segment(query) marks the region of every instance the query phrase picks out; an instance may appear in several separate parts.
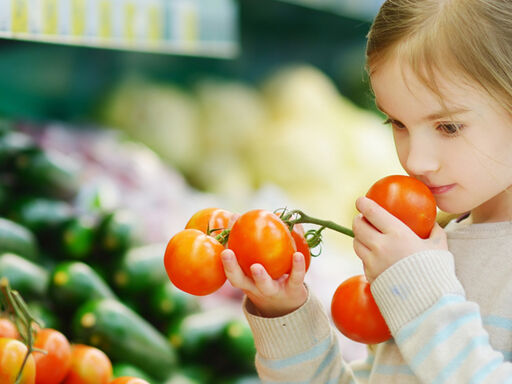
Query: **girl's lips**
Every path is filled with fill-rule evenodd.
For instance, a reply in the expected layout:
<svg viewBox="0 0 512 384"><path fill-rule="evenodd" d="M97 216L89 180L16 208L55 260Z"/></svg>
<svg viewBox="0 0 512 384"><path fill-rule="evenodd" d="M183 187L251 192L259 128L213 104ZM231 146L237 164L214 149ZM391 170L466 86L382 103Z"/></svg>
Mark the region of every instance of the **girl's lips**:
<svg viewBox="0 0 512 384"><path fill-rule="evenodd" d="M435 186L429 186L430 191L435 195L441 194L445 193L449 191L455 187L455 184L449 184L451 185Z"/></svg>

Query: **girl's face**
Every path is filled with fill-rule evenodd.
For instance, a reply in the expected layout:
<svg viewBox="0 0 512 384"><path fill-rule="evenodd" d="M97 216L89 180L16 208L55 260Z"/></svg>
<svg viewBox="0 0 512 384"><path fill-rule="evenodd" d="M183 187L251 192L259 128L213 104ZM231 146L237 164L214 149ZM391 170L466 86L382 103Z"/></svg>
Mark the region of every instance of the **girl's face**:
<svg viewBox="0 0 512 384"><path fill-rule="evenodd" d="M512 117L491 98L482 91L454 78L439 78L438 83L448 114L444 112L444 108L438 97L417 79L410 69L396 57L381 64L370 76L378 107L387 115L392 126L397 153L402 166L408 174L424 182L432 191L441 210L451 213L472 212L473 222L487 222L512 220L512 190L507 190L512 184Z"/></svg>

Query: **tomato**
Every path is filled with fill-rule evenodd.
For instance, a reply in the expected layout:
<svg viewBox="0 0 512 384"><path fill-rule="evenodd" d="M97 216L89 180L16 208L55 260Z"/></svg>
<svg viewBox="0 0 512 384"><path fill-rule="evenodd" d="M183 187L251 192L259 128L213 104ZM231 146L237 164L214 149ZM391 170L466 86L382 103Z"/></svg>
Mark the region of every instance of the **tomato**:
<svg viewBox="0 0 512 384"><path fill-rule="evenodd" d="M369 284L363 275L357 275L346 280L338 286L333 296L331 303L331 312L334 323L341 333L355 341L368 344L376 344L388 340L391 336L390 332L371 293Z"/></svg>
<svg viewBox="0 0 512 384"><path fill-rule="evenodd" d="M211 294L220 288L226 282L226 277L221 259L220 254L224 249L223 245L213 237L207 235L196 229L186 229L181 231L171 238L165 251L164 260L165 269L171 282L178 288L190 294L201 296Z"/></svg>
<svg viewBox="0 0 512 384"><path fill-rule="evenodd" d="M7 338L0 338L0 383L5 384L14 384L28 350L25 344L18 340ZM34 358L30 355L24 368L21 379L20 384L34 384L35 380L36 370Z"/></svg>
<svg viewBox="0 0 512 384"><path fill-rule="evenodd" d="M227 229L231 228L238 215L226 210L217 208L205 208L195 213L187 223L185 229L197 229L206 234L209 228L210 230L218 229L210 233L213 237L221 233L223 229Z"/></svg>
<svg viewBox="0 0 512 384"><path fill-rule="evenodd" d="M294 224L291 234L296 246L297 251L301 252L304 255L306 267L306 272L309 268L311 259L311 254L310 249L307 242L305 238L305 233L302 224Z"/></svg>
<svg viewBox="0 0 512 384"><path fill-rule="evenodd" d="M289 229L276 214L261 209L257 209L246 212L239 217L234 224L230 232L227 247L233 250L244 273L248 276L252 276L250 270L250 266L255 263L261 263L274 280L291 271L293 253L296 251L296 246Z"/></svg>
<svg viewBox="0 0 512 384"><path fill-rule="evenodd" d="M147 381L139 378L127 376L123 376L125 377L120 377L110 382L110 384L149 384Z"/></svg>
<svg viewBox="0 0 512 384"><path fill-rule="evenodd" d="M381 179L371 186L366 196L374 201L398 218L413 230L416 234L422 238L428 238L435 222L437 210L435 198L427 186L420 181L412 177L401 175L391 175Z"/></svg>
<svg viewBox="0 0 512 384"><path fill-rule="evenodd" d="M111 381L113 370L111 362L107 355L102 351L94 347L80 344L72 345L71 352L71 367L63 383L66 384L107 384Z"/></svg>
<svg viewBox="0 0 512 384"><path fill-rule="evenodd" d="M14 322L7 318L0 318L0 337L5 338L10 338L15 339L19 338L19 334Z"/></svg>
<svg viewBox="0 0 512 384"><path fill-rule="evenodd" d="M71 347L66 337L60 332L56 330L48 328L44 328L37 332L34 345L37 348L47 351L47 355L40 352L33 352L37 373L36 380L36 384L45 384L60 383L68 373L71 365Z"/></svg>

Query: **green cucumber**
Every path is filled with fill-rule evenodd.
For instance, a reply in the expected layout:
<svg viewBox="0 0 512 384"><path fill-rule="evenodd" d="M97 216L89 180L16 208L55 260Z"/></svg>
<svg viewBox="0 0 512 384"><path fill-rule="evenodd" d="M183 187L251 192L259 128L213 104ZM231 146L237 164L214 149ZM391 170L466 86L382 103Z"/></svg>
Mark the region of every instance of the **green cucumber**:
<svg viewBox="0 0 512 384"><path fill-rule="evenodd" d="M13 169L13 162L16 157L21 154L38 150L36 144L32 138L24 133L13 131L7 131L0 134L0 169L10 171Z"/></svg>
<svg viewBox="0 0 512 384"><path fill-rule="evenodd" d="M123 361L134 365L143 370L152 374L156 379L163 380L168 377L176 366L177 358L174 350L168 341L148 322L119 301L112 299L100 299L87 302L76 312L73 318L73 337L87 344L95 346L103 350L114 361Z"/></svg>
<svg viewBox="0 0 512 384"><path fill-rule="evenodd" d="M60 262L53 270L50 278L49 289L50 296L55 304L65 310L75 311L82 304L92 299L107 298L116 298L116 296L104 280L88 265L82 262L68 262Z"/></svg>
<svg viewBox="0 0 512 384"><path fill-rule="evenodd" d="M4 253L0 255L0 276L8 279L11 287L19 292L25 299L42 298L46 296L48 288L49 274L45 269L34 263L18 255L11 253Z"/></svg>
<svg viewBox="0 0 512 384"><path fill-rule="evenodd" d="M168 323L174 320L189 314L197 312L200 310L200 304L197 297L186 293L178 289L168 280L157 285L151 292L149 298L149 308L148 310L150 317L159 322Z"/></svg>
<svg viewBox="0 0 512 384"><path fill-rule="evenodd" d="M71 205L63 201L37 197L24 197L13 203L14 207L11 211L10 216L17 222L37 234L42 233L45 235L56 231L72 218L73 212Z"/></svg>
<svg viewBox="0 0 512 384"><path fill-rule="evenodd" d="M69 197L75 195L79 187L79 168L77 163L72 158L60 153L40 150L32 152L19 154L14 161L17 181L23 187L31 189L51 196L60 197Z"/></svg>
<svg viewBox="0 0 512 384"><path fill-rule="evenodd" d="M162 243L158 243L132 248L124 253L113 275L113 284L119 291L125 294L135 294L137 293L144 294L148 293L150 289L165 282L169 281L163 264L163 260L166 244Z"/></svg>
<svg viewBox="0 0 512 384"><path fill-rule="evenodd" d="M93 252L95 242L97 225L93 216L89 215L81 215L70 220L65 226L62 232L61 239L61 250L64 256L68 258L84 260L89 258Z"/></svg>
<svg viewBox="0 0 512 384"><path fill-rule="evenodd" d="M115 378L124 377L122 376L136 377L147 381L151 384L157 384L157 381L151 377L144 371L140 369L133 365L124 363L114 363L113 366L113 377Z"/></svg>
<svg viewBox="0 0 512 384"><path fill-rule="evenodd" d="M10 220L0 217L0 253L14 253L30 260L37 260L38 246L34 234L25 227L18 224Z"/></svg>
<svg viewBox="0 0 512 384"><path fill-rule="evenodd" d="M100 249L108 254L122 254L136 243L138 239L138 223L135 216L130 212L126 210L116 210L105 215L99 226L98 242Z"/></svg>
<svg viewBox="0 0 512 384"><path fill-rule="evenodd" d="M254 372L255 366L254 364L256 353L253 334L246 320L240 317L241 318L235 318L227 322L224 327L221 335L220 346L230 365L240 371L250 371Z"/></svg>
<svg viewBox="0 0 512 384"><path fill-rule="evenodd" d="M199 384L212 383L216 382L214 379L215 375L213 371L208 366L196 364L189 364L184 366L180 366L177 370L175 370L169 378L165 380L164 384Z"/></svg>

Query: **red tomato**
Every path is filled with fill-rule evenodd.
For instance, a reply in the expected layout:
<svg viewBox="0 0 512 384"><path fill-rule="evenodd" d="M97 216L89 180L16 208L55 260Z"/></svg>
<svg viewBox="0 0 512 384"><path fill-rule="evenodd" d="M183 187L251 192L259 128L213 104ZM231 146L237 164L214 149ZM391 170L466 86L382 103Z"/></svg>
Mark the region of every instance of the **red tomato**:
<svg viewBox="0 0 512 384"><path fill-rule="evenodd" d="M257 209L245 213L239 217L233 226L230 232L227 247L233 250L242 269L247 276L252 276L250 270L250 266L255 263L261 263L274 280L291 271L293 253L296 251L296 246L288 227L281 220L276 214L261 209Z"/></svg>
<svg viewBox="0 0 512 384"><path fill-rule="evenodd" d="M7 318L0 318L0 337L7 338L17 339L19 338L19 334L14 322Z"/></svg>
<svg viewBox="0 0 512 384"><path fill-rule="evenodd" d="M428 238L435 222L437 211L435 198L427 186L420 181L412 177L401 175L393 175L382 178L374 184L365 195L374 201L398 218L413 230L416 234L422 238Z"/></svg>
<svg viewBox="0 0 512 384"><path fill-rule="evenodd" d="M110 382L110 384L149 384L147 381L139 378L127 376L123 376L125 377L121 377L117 378Z"/></svg>
<svg viewBox="0 0 512 384"><path fill-rule="evenodd" d="M211 230L217 229L216 231L212 231L209 235L215 236L221 233L223 229L227 229L231 228L238 215L226 210L217 208L205 208L195 213L190 219L186 225L185 229L197 229L206 234L209 228Z"/></svg>
<svg viewBox="0 0 512 384"><path fill-rule="evenodd" d="M15 339L5 338L0 338L0 383L5 384L15 384L17 376L19 372L28 349L21 341ZM21 379L20 384L34 384L35 382L36 369L33 356L30 355L24 368Z"/></svg>
<svg viewBox="0 0 512 384"><path fill-rule="evenodd" d="M49 384L60 383L68 373L71 365L71 347L66 337L58 331L50 328L46 328L37 332L34 345L37 348L47 351L47 355L40 352L33 352L37 372L36 379L36 384Z"/></svg>
<svg viewBox="0 0 512 384"><path fill-rule="evenodd" d="M71 367L63 383L64 384L108 384L111 380L113 372L111 361L105 353L94 347L80 344L72 345L71 352Z"/></svg>
<svg viewBox="0 0 512 384"><path fill-rule="evenodd" d="M164 265L169 278L176 287L190 294L201 296L211 294L220 288L226 280L226 278L221 259L220 254L224 249L223 245L213 237L207 235L196 229L185 229L172 237L167 246L164 257Z"/></svg>
<svg viewBox="0 0 512 384"><path fill-rule="evenodd" d="M297 251L301 252L305 256L306 272L309 268L311 259L311 255L309 247L307 242L305 238L305 233L302 224L295 224L291 233L296 246Z"/></svg>
<svg viewBox="0 0 512 384"><path fill-rule="evenodd" d="M357 275L346 280L338 286L333 296L331 304L331 312L334 323L341 333L355 341L368 344L376 344L388 340L391 336L390 332L371 293L369 284L363 275Z"/></svg>

